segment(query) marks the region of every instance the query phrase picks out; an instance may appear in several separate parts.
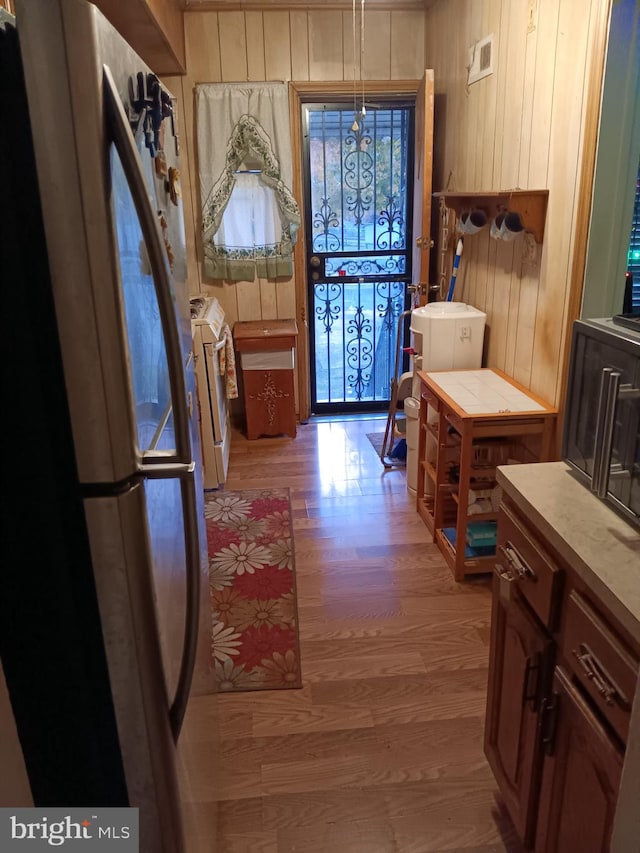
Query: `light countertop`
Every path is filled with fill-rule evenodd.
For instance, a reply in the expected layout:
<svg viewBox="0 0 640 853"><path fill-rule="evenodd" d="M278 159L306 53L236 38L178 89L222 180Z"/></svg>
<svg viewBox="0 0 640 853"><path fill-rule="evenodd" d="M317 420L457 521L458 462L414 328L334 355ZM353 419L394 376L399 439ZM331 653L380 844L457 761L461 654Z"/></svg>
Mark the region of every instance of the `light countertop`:
<svg viewBox="0 0 640 853"><path fill-rule="evenodd" d="M567 561L632 635L640 640L640 531L592 494L587 487L576 479L569 466L562 461L521 465L511 465L498 468L497 481L522 512L529 517L560 555Z"/></svg>

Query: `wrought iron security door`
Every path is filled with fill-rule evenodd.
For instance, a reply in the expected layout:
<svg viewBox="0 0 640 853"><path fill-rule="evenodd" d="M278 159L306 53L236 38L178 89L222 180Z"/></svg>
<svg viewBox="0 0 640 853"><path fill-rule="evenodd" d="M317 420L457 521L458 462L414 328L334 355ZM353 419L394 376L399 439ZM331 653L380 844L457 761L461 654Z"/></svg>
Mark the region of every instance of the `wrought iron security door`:
<svg viewBox="0 0 640 853"><path fill-rule="evenodd" d="M303 124L305 132L307 270L309 293L311 384L311 411L315 413L371 411L387 409L390 398L399 315L409 306L408 284L411 280L411 214L412 210L414 105L391 103L368 107L365 119L358 118L358 128L353 130L354 112L345 105L308 104L303 107Z"/></svg>

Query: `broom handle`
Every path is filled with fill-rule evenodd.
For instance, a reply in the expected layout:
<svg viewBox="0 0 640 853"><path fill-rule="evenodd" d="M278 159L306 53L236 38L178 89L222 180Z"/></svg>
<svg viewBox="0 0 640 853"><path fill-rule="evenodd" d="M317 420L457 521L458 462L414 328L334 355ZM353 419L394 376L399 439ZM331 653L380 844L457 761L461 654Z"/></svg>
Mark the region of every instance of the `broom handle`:
<svg viewBox="0 0 640 853"><path fill-rule="evenodd" d="M463 242L462 238L459 238L457 243L455 256L454 257L452 273L446 301L451 302L453 299L457 273L463 249Z"/></svg>

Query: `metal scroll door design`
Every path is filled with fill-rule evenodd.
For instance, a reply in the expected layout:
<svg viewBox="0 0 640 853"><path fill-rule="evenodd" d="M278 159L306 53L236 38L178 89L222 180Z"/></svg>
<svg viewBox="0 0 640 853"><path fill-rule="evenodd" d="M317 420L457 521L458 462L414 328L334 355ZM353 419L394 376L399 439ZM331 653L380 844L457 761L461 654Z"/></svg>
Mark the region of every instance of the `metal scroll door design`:
<svg viewBox="0 0 640 853"><path fill-rule="evenodd" d="M311 409L313 413L373 411L385 409L389 403L394 366L398 316L410 305L407 286L411 280L411 246L407 245L411 231L413 151L413 106L371 107L355 131L353 109L323 105L304 106L306 183L306 226L307 230L311 369Z"/></svg>

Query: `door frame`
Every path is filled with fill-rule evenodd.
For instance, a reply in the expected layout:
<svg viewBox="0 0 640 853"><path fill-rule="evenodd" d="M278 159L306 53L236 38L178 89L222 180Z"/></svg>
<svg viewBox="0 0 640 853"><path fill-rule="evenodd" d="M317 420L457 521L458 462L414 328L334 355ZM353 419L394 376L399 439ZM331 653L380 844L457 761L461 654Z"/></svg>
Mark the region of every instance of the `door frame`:
<svg viewBox="0 0 640 853"><path fill-rule="evenodd" d="M293 195L299 206L300 210L304 210L304 183L302 163L302 104L325 100L337 102L353 103L353 81L326 82L289 82L290 118L293 167ZM294 261L296 316L299 333L297 341L298 406L300 423L306 421L310 415L310 358L308 340L308 299L306 275L306 264L307 250L305 229L301 226L294 249ZM366 97L381 95L416 98L421 80L408 80L366 81Z"/></svg>

